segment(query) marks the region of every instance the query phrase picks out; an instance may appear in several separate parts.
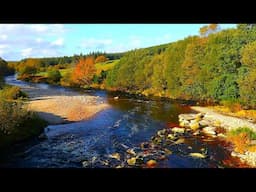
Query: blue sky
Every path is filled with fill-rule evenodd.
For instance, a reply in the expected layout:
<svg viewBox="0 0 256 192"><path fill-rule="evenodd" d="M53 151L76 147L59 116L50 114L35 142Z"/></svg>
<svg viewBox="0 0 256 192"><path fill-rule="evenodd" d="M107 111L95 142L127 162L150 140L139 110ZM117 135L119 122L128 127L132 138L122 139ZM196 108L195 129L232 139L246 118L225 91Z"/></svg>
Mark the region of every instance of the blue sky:
<svg viewBox="0 0 256 192"><path fill-rule="evenodd" d="M145 47L167 43L182 39L190 35L198 35L198 32L201 27L208 24L0 24L0 57L6 60L18 60L29 57L44 57L65 56L70 56L81 53L85 54L94 51L117 52L127 51L132 49ZM235 24L220 24L220 29L233 28L236 26Z"/></svg>

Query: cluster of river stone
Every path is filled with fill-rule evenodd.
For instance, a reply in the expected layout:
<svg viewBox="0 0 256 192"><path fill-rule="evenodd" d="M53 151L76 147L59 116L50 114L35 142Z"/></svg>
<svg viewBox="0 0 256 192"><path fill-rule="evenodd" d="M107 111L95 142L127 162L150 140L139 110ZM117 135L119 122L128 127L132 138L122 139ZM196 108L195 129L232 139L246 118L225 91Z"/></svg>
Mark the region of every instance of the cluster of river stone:
<svg viewBox="0 0 256 192"><path fill-rule="evenodd" d="M195 136L196 135L205 134L211 137L218 137L225 138L226 136L222 133L218 133L217 128L220 124L220 122L211 120L207 118L207 115L200 113L196 114L180 114L179 119L180 127L175 127L167 128L160 130L153 136L149 142L145 142L141 143L139 147L130 148L122 144L123 151L118 153L117 152L110 154L106 155L105 158L100 160L95 158L90 161L84 161L83 164L84 167L113 167L117 168L130 167L144 167L148 168L157 167L160 162L167 159L169 155L176 152L174 146L177 146L177 152L179 149L179 145L185 143L185 138L190 136L191 134ZM207 150L203 150L199 153L195 152L188 153L188 155L194 158L199 158L203 159L208 157Z"/></svg>

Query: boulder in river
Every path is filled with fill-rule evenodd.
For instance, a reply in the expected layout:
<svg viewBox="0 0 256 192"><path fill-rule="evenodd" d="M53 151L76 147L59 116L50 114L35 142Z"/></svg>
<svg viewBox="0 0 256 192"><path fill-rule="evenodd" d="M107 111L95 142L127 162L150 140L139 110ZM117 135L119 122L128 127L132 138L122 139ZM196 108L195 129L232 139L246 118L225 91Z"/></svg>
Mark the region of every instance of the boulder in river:
<svg viewBox="0 0 256 192"><path fill-rule="evenodd" d="M191 153L189 154L191 157L198 158L206 158L206 155L199 153Z"/></svg>
<svg viewBox="0 0 256 192"><path fill-rule="evenodd" d="M179 118L180 121L187 120L188 121L196 119L196 115L198 114L181 114L180 113Z"/></svg>
<svg viewBox="0 0 256 192"><path fill-rule="evenodd" d="M109 157L111 158L116 159L120 161L120 154L118 153L112 153L114 154L110 154Z"/></svg>
<svg viewBox="0 0 256 192"><path fill-rule="evenodd" d="M157 162L156 161L151 159L152 160L147 161L146 165L147 165L148 168L152 168L156 166Z"/></svg>
<svg viewBox="0 0 256 192"><path fill-rule="evenodd" d="M131 158L127 160L128 165L135 165L136 161L136 158L134 157Z"/></svg>
<svg viewBox="0 0 256 192"><path fill-rule="evenodd" d="M168 134L167 137L168 139L173 140L176 138L173 134Z"/></svg>
<svg viewBox="0 0 256 192"><path fill-rule="evenodd" d="M210 126L203 128L203 132L208 135L216 135L216 127Z"/></svg>
<svg viewBox="0 0 256 192"><path fill-rule="evenodd" d="M136 156L136 151L135 153L134 149L127 149L127 151L126 151L128 154Z"/></svg>
<svg viewBox="0 0 256 192"><path fill-rule="evenodd" d="M173 129L172 127L172 131L175 133L184 133L185 131L185 129L183 128L174 127Z"/></svg>
<svg viewBox="0 0 256 192"><path fill-rule="evenodd" d="M194 120L192 120L189 125L192 130L196 130L200 128L200 126L199 122L198 122Z"/></svg>

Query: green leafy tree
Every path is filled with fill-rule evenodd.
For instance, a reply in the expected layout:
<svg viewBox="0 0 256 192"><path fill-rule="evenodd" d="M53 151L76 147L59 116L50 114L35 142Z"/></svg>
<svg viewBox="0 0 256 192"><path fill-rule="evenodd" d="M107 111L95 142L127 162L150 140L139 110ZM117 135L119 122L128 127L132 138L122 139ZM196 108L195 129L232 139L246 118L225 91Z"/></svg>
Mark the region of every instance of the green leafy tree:
<svg viewBox="0 0 256 192"><path fill-rule="evenodd" d="M59 70L54 69L50 71L49 71L47 75L48 79L49 82L52 83L56 83L60 82L61 77L62 77L60 72L59 71Z"/></svg>

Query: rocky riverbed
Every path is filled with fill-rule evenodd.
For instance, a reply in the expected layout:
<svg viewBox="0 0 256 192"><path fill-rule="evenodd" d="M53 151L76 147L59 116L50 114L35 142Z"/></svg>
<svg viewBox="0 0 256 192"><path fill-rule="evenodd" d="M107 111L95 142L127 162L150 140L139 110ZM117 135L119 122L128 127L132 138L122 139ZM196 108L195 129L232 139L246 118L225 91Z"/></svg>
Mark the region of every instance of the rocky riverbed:
<svg viewBox="0 0 256 192"><path fill-rule="evenodd" d="M214 163L213 168L232 167L250 167L246 161L241 162L239 156L235 156L231 146L226 140L225 129L221 127L219 122L209 118L206 114L201 113L195 114L190 113L188 114L179 114L179 121L180 125L173 126L160 130L146 142L142 142L139 146L131 148L124 145L122 147L122 153L114 152L116 153L109 154L102 159L92 158L83 162L83 167L90 167L96 165L100 167L109 167L109 166L118 168L129 167L145 168L164 167L166 163L172 161L172 158L176 158L178 154L190 160L196 159L201 159L202 164L199 166L203 168L204 161L213 161ZM230 157L226 159L221 158L216 159L214 151L217 148L226 148L226 156ZM191 140L192 136L197 138L196 142ZM213 151L212 148L215 148Z"/></svg>
<svg viewBox="0 0 256 192"><path fill-rule="evenodd" d="M238 118L236 117L232 117L217 113L210 109L205 107L193 107L191 108L197 111L199 111L202 113L194 114L182 114L179 116L180 126L190 129L194 131L193 135L201 134L199 133L202 132L212 137L218 137L227 138L226 134L220 133L216 131L221 128L222 129L228 132L228 131L236 129L240 127L247 127L254 131L256 130L256 125L252 123L247 120ZM242 153L236 152L232 150L231 153L232 156L240 158L240 160L248 164L252 167L256 167L256 152L246 151ZM256 144L252 144L253 147Z"/></svg>

